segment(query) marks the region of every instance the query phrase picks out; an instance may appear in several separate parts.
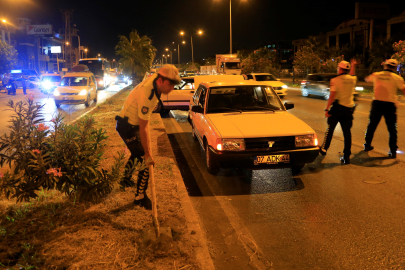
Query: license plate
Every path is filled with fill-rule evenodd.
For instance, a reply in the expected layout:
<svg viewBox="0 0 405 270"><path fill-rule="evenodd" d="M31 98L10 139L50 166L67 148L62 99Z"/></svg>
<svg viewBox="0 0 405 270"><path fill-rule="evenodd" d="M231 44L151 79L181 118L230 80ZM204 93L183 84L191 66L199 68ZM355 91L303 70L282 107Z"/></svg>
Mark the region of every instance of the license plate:
<svg viewBox="0 0 405 270"><path fill-rule="evenodd" d="M254 161L254 165L263 164L271 164L286 163L290 163L290 155L288 154L284 154L280 155L276 155L260 156L255 157Z"/></svg>
<svg viewBox="0 0 405 270"><path fill-rule="evenodd" d="M74 98L69 97L65 97L62 99L67 100L72 100Z"/></svg>

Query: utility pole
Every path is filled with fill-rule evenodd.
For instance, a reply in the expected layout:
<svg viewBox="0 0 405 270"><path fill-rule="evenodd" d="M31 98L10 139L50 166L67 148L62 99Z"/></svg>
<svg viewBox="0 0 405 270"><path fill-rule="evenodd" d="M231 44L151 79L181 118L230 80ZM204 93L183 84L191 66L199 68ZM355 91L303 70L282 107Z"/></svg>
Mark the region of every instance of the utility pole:
<svg viewBox="0 0 405 270"><path fill-rule="evenodd" d="M64 16L65 26L65 31L64 35L65 43L64 41L65 51L65 68L68 68L70 65L71 67L71 50L72 46L71 37L71 32L70 23L71 23L70 19L72 14L74 10L72 9L68 9L64 10L61 10L61 12ZM66 50L66 44L69 44L68 48ZM69 61L69 66L68 64Z"/></svg>

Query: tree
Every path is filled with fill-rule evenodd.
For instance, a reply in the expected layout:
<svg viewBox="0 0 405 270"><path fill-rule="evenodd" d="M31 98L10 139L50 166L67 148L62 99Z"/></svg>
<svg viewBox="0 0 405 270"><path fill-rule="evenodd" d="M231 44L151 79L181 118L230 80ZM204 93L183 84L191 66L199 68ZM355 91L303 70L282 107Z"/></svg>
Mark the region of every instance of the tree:
<svg viewBox="0 0 405 270"><path fill-rule="evenodd" d="M247 57L243 57L242 53L241 55L239 50L238 52L238 56L242 57L242 69L242 73L261 72L268 73L274 73L275 69L278 68L277 54L273 51L266 48L261 48L257 51L250 53Z"/></svg>
<svg viewBox="0 0 405 270"><path fill-rule="evenodd" d="M129 40L126 36L120 35L119 37L120 39L115 49L117 55L121 56L121 59L119 61L122 69L130 71L133 74L137 73L142 74L148 71L153 61L155 56L156 48L151 45L152 41L149 37L145 36L140 37L137 31L133 30L129 35Z"/></svg>
<svg viewBox="0 0 405 270"><path fill-rule="evenodd" d="M311 69L311 72L314 67L319 67L320 60L319 56L315 53L312 47L308 46L304 46L298 50L295 55L295 59L293 63L297 68L299 68L307 70L307 74L309 69Z"/></svg>
<svg viewBox="0 0 405 270"><path fill-rule="evenodd" d="M1 40L1 35L0 37L0 74L7 73L17 65L17 59L18 55L16 50L11 46Z"/></svg>
<svg viewBox="0 0 405 270"><path fill-rule="evenodd" d="M372 49L370 49L369 54L369 63L370 61L369 71L372 72L383 69L382 68L382 63L387 59L394 53L395 45L393 46L393 41L392 39L386 40L387 39L383 39L381 40L373 43Z"/></svg>

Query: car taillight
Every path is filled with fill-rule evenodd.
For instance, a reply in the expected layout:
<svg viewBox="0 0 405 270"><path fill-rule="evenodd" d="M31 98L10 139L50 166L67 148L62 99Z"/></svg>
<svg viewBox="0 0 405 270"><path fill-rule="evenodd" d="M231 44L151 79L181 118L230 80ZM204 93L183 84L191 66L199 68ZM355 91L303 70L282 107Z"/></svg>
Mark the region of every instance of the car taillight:
<svg viewBox="0 0 405 270"><path fill-rule="evenodd" d="M300 82L302 83L300 84L305 85L307 81L305 80L304 80Z"/></svg>

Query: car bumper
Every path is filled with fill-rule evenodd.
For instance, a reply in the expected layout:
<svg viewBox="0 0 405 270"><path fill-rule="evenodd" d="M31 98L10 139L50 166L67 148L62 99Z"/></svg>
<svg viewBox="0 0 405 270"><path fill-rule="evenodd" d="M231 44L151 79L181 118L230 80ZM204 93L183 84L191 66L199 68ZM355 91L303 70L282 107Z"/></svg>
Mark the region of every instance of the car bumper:
<svg viewBox="0 0 405 270"><path fill-rule="evenodd" d="M319 148L315 147L300 149L277 151L270 152L266 151L248 151L238 152L218 151L214 149L210 145L210 150L213 154L213 160L222 168L228 168L241 167L251 169L261 169L282 168L291 167L295 165L301 165L313 162L319 154ZM289 154L290 160L288 163L280 162L276 164L261 164L255 165L253 160L258 156L281 155L284 154Z"/></svg>
<svg viewBox="0 0 405 270"><path fill-rule="evenodd" d="M87 97L86 96L82 96L76 95L78 96L54 96L55 103L56 102L60 104L80 104L85 103Z"/></svg>
<svg viewBox="0 0 405 270"><path fill-rule="evenodd" d="M281 90L275 90L276 94L280 96L285 96L287 93L287 89L283 89Z"/></svg>

